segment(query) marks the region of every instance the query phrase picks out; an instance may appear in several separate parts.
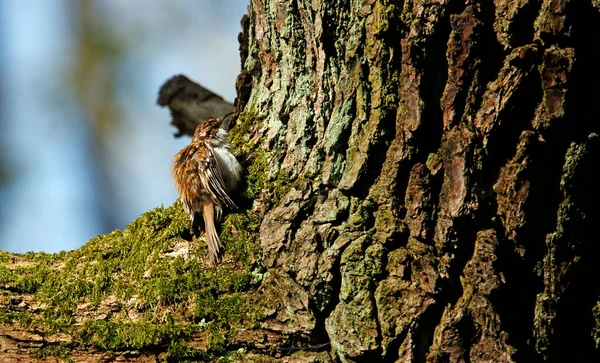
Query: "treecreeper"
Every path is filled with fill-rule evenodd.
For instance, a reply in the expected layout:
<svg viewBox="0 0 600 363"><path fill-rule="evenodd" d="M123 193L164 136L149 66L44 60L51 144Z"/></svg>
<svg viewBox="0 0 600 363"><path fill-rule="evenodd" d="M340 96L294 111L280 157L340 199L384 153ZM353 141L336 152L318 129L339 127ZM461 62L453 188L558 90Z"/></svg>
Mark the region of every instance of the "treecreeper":
<svg viewBox="0 0 600 363"><path fill-rule="evenodd" d="M198 233L199 214L202 215L205 228L210 260L213 265L217 265L221 260L224 249L216 229L215 223L221 219L224 207L236 209L236 205L228 194L235 189L241 178L242 168L231 150L225 118L219 119L213 118L200 123L197 127L189 145L182 149L174 158L171 170L175 185L186 212L190 218L190 232L197 237Z"/></svg>

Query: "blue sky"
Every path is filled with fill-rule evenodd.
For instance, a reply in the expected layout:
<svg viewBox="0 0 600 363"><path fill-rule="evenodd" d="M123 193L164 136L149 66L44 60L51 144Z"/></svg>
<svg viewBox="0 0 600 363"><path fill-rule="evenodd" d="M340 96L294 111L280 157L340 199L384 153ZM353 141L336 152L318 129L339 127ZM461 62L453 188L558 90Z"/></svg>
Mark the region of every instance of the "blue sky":
<svg viewBox="0 0 600 363"><path fill-rule="evenodd" d="M0 184L0 249L16 252L37 251L53 252L77 248L95 235L108 232L115 228L123 228L140 214L156 206L172 204L177 199L169 173L171 157L188 142L187 138L175 139L167 110L155 106L156 95L161 84L174 74L183 73L231 101L235 98L235 79L240 69L237 36L240 30L240 20L247 8L247 1L189 0L144 1L143 13L139 8L141 1L127 0L98 0L92 2L102 29L126 49L116 67L116 102L121 109L121 121L111 134L103 160L108 163L110 186L108 190L89 165L90 122L67 81L69 72L77 61L75 49L78 29L71 12L72 1L63 0L1 0L0 5L0 160L8 171L8 183ZM103 196L112 195L117 202L105 206L115 218L109 229L99 219L98 206L105 202L99 195L99 188L105 188Z"/></svg>

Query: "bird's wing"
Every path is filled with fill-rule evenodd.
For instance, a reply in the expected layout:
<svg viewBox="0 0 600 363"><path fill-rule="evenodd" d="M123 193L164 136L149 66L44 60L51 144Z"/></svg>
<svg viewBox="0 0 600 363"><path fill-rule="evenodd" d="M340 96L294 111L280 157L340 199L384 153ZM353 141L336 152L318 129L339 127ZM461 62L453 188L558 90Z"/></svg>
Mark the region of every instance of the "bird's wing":
<svg viewBox="0 0 600 363"><path fill-rule="evenodd" d="M230 197L228 196L217 159L210 145L203 143L196 154L196 157L199 164L199 172L205 186L212 192L209 197L214 204L216 205L226 204L230 209L236 209L237 207Z"/></svg>

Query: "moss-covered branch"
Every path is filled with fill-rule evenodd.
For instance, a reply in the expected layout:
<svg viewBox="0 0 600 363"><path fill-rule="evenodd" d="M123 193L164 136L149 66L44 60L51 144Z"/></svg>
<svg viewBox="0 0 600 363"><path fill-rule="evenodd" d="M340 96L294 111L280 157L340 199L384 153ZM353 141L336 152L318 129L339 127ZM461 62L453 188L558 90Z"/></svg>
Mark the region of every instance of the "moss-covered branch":
<svg viewBox="0 0 600 363"><path fill-rule="evenodd" d="M225 262L217 268L210 268L205 261L206 249L204 240L190 240L187 219L179 202L168 208L157 208L144 214L125 229L94 238L78 250L56 254L34 253L15 255L3 252L0 258L0 283L2 290L0 317L3 323L3 334L7 337L17 339L12 332L19 331L33 339L40 339L43 343L34 353L41 355L64 355L73 350L94 350L120 352L135 350L141 353L165 351L167 359L206 358L227 353L231 341L239 331L253 326L261 314L261 305L253 294L261 277L257 262L257 247L251 235L257 224L246 211L230 214L224 224L223 240L227 247Z"/></svg>

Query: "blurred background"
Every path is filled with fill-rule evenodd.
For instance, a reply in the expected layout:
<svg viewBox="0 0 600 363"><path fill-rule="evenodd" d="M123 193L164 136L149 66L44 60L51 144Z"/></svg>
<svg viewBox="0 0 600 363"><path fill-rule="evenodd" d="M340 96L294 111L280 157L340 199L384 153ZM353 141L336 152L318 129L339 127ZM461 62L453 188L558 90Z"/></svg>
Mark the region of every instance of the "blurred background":
<svg viewBox="0 0 600 363"><path fill-rule="evenodd" d="M160 205L170 206L177 198L170 176L170 162L175 153L190 142L188 137L174 138L168 109L159 108L155 103L159 87L172 75L182 73L231 102L235 97L235 80L240 68L237 36L240 30L240 19L247 9L246 0L0 0L0 249L13 252L40 251L53 252L77 248L96 235L123 228L142 213Z"/></svg>

